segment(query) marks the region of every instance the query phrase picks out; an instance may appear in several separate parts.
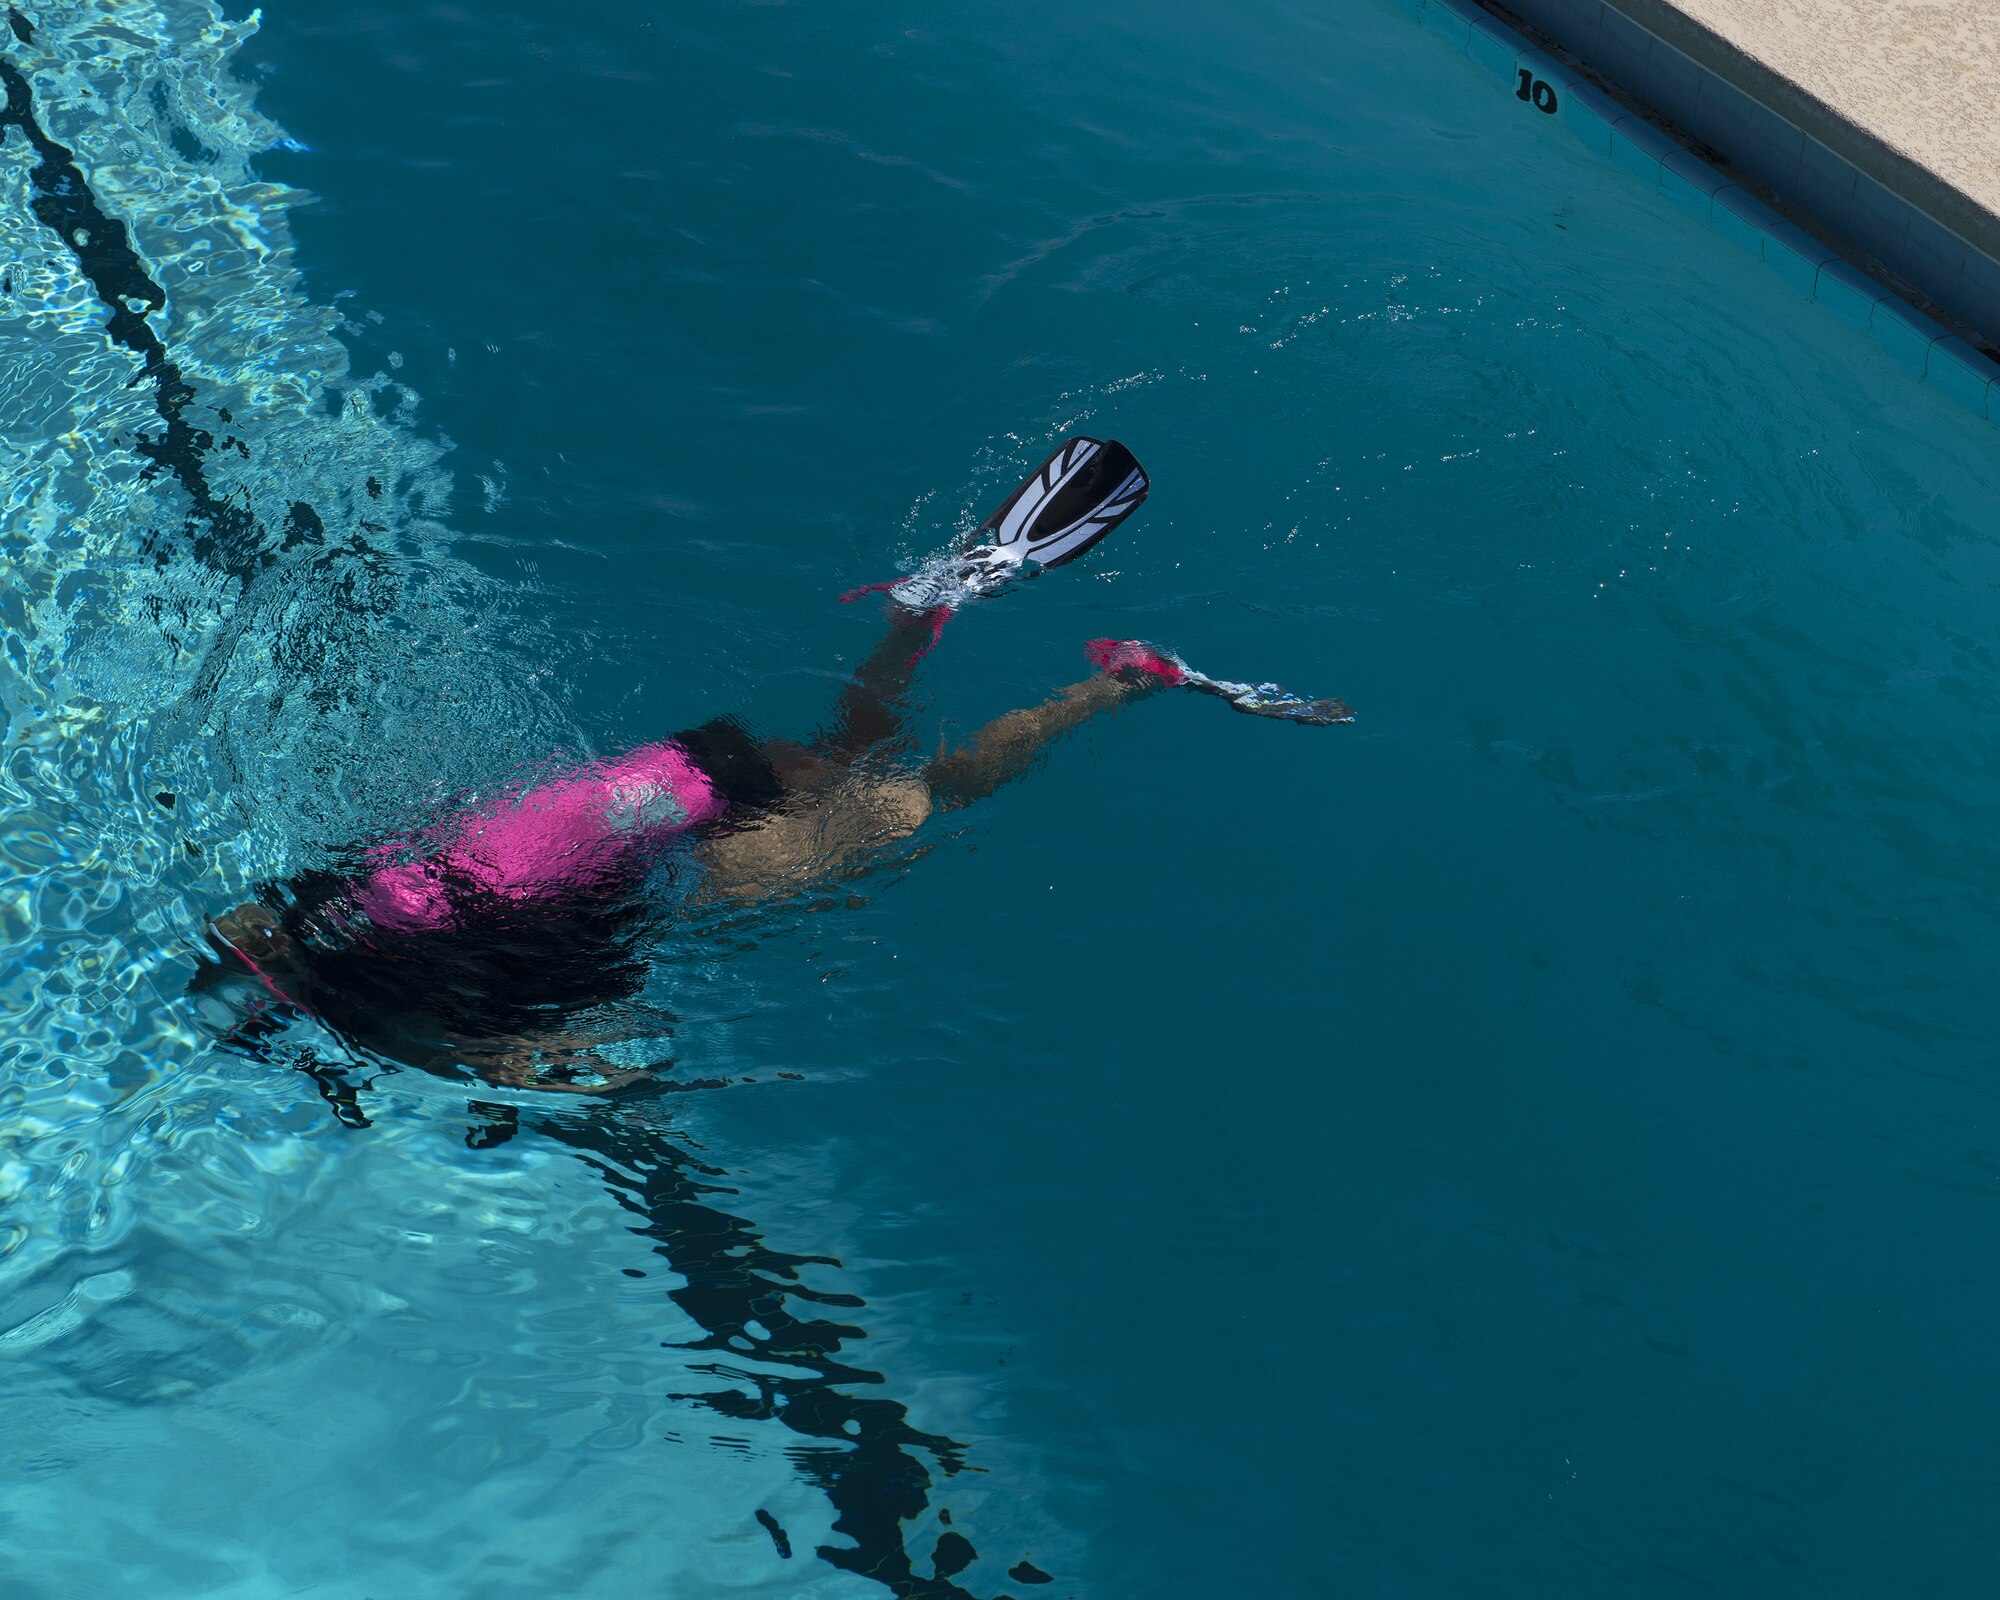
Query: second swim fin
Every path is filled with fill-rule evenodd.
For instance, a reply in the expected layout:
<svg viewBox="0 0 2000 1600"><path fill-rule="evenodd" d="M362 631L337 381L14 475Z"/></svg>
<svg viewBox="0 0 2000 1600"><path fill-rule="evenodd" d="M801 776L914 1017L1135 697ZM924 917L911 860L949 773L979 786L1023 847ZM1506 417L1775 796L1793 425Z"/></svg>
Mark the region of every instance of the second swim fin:
<svg viewBox="0 0 2000 1600"><path fill-rule="evenodd" d="M917 572L893 584L875 585L912 610L953 605L998 591L1012 581L1077 558L1101 540L1142 504L1151 486L1143 468L1124 444L1078 436L1066 440L980 525L965 548L934 559Z"/></svg>

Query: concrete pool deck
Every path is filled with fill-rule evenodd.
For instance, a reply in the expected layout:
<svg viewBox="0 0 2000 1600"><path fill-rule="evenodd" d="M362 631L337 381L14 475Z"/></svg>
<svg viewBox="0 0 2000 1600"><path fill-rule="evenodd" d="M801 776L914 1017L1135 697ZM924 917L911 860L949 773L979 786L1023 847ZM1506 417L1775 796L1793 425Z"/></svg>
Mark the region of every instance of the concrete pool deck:
<svg viewBox="0 0 2000 1600"><path fill-rule="evenodd" d="M1491 11L1521 20L1612 88L1690 134L1739 181L1746 178L1810 228L1859 257L1987 345L2000 344L2000 5L1987 0L1484 0Z"/></svg>
<svg viewBox="0 0 2000 1600"><path fill-rule="evenodd" d="M1695 59L1730 63L1762 100L1859 166L1963 234L1984 233L1989 246L2000 241L2000 7L1963 0L1620 0L1620 9Z"/></svg>

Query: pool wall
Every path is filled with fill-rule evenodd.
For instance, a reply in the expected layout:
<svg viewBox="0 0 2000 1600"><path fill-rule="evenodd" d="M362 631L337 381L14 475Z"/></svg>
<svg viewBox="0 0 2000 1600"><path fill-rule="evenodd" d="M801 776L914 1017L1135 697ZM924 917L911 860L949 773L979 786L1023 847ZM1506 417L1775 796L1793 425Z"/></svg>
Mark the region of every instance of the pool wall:
<svg viewBox="0 0 2000 1600"><path fill-rule="evenodd" d="M2000 263L1766 104L1599 0L1512 0L1512 10L1583 64L1561 62L1513 23L1472 0L1390 0L1510 89L1523 114L1556 124L1610 161L1656 184L1674 203L1724 234L1827 311L1872 337L1915 377L2000 425L2000 367L1964 335L2000 326ZM1866 252L1964 327L1957 332L1888 287L1849 256ZM1669 119L1717 151L1732 167L1719 167L1658 124ZM1801 227L1744 184L1753 183L1817 224L1825 236ZM1618 98L1592 80L1592 73L1619 91Z"/></svg>

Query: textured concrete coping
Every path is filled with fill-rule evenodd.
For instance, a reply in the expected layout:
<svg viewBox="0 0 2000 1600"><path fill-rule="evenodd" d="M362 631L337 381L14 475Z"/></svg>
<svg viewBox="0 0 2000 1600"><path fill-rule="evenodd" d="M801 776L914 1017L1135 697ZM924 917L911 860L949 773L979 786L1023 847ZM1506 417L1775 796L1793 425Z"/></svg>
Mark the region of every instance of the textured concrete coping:
<svg viewBox="0 0 2000 1600"><path fill-rule="evenodd" d="M2000 7L1991 0L1615 0L1621 10L1701 64L1784 116L1874 179L1942 222L1989 255L2000 255Z"/></svg>

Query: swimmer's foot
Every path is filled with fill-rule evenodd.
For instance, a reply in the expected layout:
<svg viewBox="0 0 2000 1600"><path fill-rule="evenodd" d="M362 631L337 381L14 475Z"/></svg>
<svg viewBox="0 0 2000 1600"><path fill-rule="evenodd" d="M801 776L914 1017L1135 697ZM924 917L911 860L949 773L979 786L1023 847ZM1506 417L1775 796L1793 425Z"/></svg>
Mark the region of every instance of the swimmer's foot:
<svg viewBox="0 0 2000 1600"><path fill-rule="evenodd" d="M1136 687L1183 686L1227 700L1237 711L1310 725L1332 725L1354 722L1355 714L1345 702L1336 698L1310 698L1292 693L1271 682L1253 684L1214 679L1194 669L1174 653L1142 641L1099 639L1088 642L1086 652L1102 672Z"/></svg>
<svg viewBox="0 0 2000 1600"><path fill-rule="evenodd" d="M900 605L916 612L935 607L954 608L968 600L994 594L1012 582L1077 558L1095 545L1139 507L1149 493L1149 478L1130 450L1121 443L1078 436L1065 441L978 527L965 549L934 559L918 572L897 582L855 591L845 598L883 589Z"/></svg>
<svg viewBox="0 0 2000 1600"><path fill-rule="evenodd" d="M1089 641L1085 647L1087 655L1100 670L1135 687L1150 688L1181 686L1188 681L1188 667L1176 655L1144 641L1134 640L1117 641L1105 638Z"/></svg>

